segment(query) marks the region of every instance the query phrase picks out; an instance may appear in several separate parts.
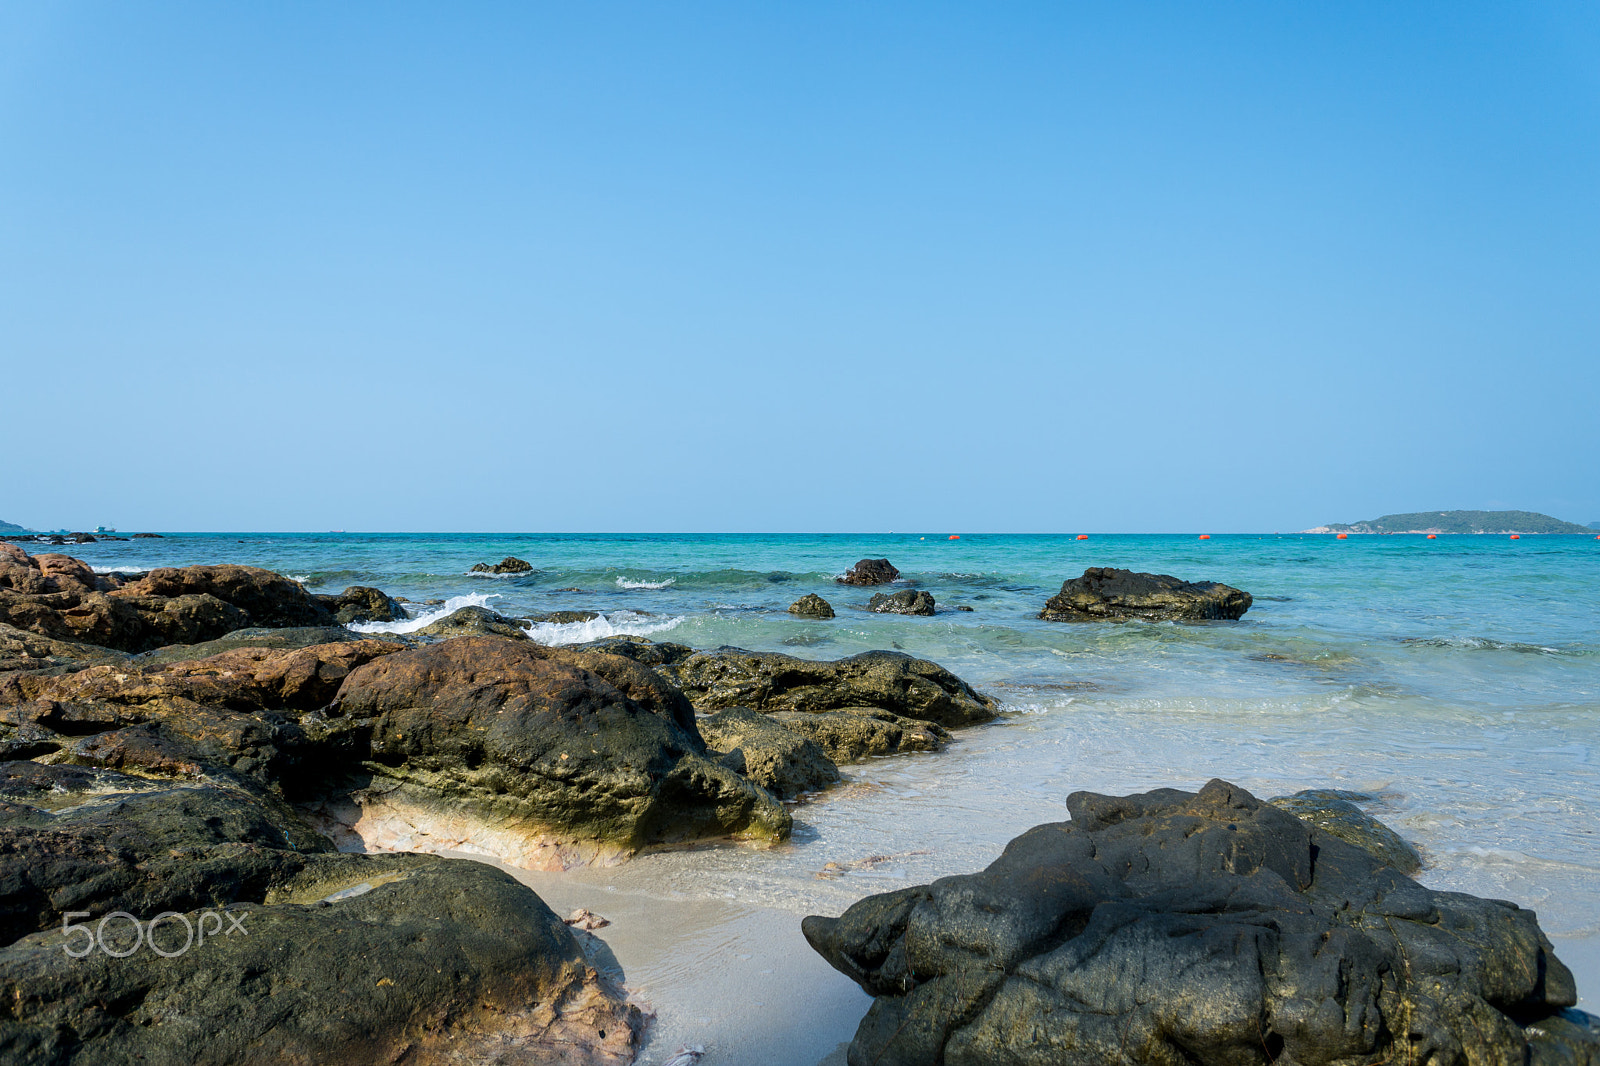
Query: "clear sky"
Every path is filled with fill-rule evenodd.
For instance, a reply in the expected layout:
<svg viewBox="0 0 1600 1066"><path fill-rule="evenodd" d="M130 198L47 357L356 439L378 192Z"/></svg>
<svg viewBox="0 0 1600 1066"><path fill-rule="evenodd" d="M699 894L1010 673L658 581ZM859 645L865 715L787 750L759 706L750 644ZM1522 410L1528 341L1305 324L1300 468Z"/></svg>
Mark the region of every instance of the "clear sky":
<svg viewBox="0 0 1600 1066"><path fill-rule="evenodd" d="M0 519L41 527L148 529L1270 531L1432 508L1517 508L1600 521L1600 5L1581 3L740 3L736 4L0 3Z"/></svg>

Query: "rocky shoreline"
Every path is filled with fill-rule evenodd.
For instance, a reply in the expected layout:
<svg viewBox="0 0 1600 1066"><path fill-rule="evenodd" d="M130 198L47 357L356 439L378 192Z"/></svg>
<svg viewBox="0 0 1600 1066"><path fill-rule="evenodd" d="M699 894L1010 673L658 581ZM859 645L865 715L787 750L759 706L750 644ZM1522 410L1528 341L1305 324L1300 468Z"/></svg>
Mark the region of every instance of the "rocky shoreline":
<svg viewBox="0 0 1600 1066"><path fill-rule="evenodd" d="M995 719L999 705L935 663L887 650L825 662L727 647L707 650L631 636L553 648L531 641L524 620L470 607L409 635L352 633L345 624L406 619L405 606L374 587L319 597L273 571L217 564L103 576L73 558L0 544L0 935L0 982L14 1005L0 1020L0 1057L7 1061L457 1061L625 1063L636 1053L646 1017L533 891L489 866L439 852L476 854L531 871L617 863L645 851L728 839L766 847L788 839L792 805L836 784L851 761L942 748L957 730ZM1093 569L1063 585L1061 620L1239 618L1251 597L1225 585ZM1223 804L1209 791L1174 803L1239 811L1321 853L1351 850L1403 878L1410 846L1337 795L1305 794L1275 802L1302 820L1270 814L1238 789ZM851 1061L960 1061L951 1044L967 1021L909 1014L890 1002L869 1013ZM163 938L226 913L249 927L248 938L211 937L176 968L159 952L68 951L113 913L132 921L170 914ZM848 915L806 925L817 950L879 997L916 996L917 981L894 986L867 975L897 926L867 929ZM1516 1026L1561 1030L1528 1054L1595 1062L1583 1021L1551 1022L1564 994L1558 978L1511 1012ZM1031 1060L1009 1022L982 1053ZM1561 973L1528 912L1520 912L1538 949L1528 964ZM898 579L888 560L862 560L860 584ZM1012 898L993 921L1027 924L1032 902ZM812 595L790 610L825 621L833 607ZM1040 886L1058 875L1050 864L1006 875ZM885 1031L881 1015L921 1034L914 1048ZM1135 796L1096 809L1155 810ZM1214 1061L1232 1063L1242 1054L1228 1036ZM1166 1062L1158 1042L1127 1061ZM933 988L971 992L958 964L956 977ZM556 612L541 621L584 621L592 612ZM530 564L510 557L497 565L517 574ZM1154 985L1153 998L1190 994Z"/></svg>

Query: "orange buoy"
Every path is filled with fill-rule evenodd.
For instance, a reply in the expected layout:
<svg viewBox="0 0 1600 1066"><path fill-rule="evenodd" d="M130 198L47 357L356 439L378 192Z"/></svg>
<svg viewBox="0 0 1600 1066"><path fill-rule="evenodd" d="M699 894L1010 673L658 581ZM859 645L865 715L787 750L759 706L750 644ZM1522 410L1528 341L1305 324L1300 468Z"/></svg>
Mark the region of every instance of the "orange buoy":
<svg viewBox="0 0 1600 1066"><path fill-rule="evenodd" d="M1426 539L1437 539L1437 534L1428 534Z"/></svg>
<svg viewBox="0 0 1600 1066"><path fill-rule="evenodd" d="M1076 540L1085 540L1089 539L1088 534L1078 534Z"/></svg>
<svg viewBox="0 0 1600 1066"><path fill-rule="evenodd" d="M1198 539L1203 540L1208 540L1212 537L1208 534L1201 534Z"/></svg>
<svg viewBox="0 0 1600 1066"><path fill-rule="evenodd" d="M952 540L960 539L960 535L951 535L947 539Z"/></svg>
<svg viewBox="0 0 1600 1066"><path fill-rule="evenodd" d="M1348 539L1348 533L1338 533L1336 539Z"/></svg>
<svg viewBox="0 0 1600 1066"><path fill-rule="evenodd" d="M1520 539L1520 535L1512 533L1509 539L1516 540Z"/></svg>

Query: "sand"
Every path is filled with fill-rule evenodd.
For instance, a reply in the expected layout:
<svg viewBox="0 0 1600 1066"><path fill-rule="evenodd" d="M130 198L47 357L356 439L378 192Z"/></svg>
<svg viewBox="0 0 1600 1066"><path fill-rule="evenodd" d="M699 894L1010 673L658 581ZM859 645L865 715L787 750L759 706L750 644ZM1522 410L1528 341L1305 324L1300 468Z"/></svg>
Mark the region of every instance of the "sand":
<svg viewBox="0 0 1600 1066"><path fill-rule="evenodd" d="M635 1000L655 1014L637 1062L642 1065L663 1063L684 1046L703 1046L702 1066L760 1063L764 1066L845 1066L845 1051L871 1001L853 982L827 965L803 940L798 913L727 899L692 899L639 887L636 868L585 868L558 874L500 867L534 889L561 916L583 907L611 921L595 931L592 958L598 968L616 967ZM1558 956L1575 972L1582 1008L1600 1014L1600 936L1553 938Z"/></svg>

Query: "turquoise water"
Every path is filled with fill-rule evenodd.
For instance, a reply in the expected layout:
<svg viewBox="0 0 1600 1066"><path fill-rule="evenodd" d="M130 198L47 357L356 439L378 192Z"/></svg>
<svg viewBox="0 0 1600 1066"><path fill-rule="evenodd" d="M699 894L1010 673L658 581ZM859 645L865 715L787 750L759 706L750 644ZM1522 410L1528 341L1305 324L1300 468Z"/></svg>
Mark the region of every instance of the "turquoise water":
<svg viewBox="0 0 1600 1066"><path fill-rule="evenodd" d="M1003 702L1001 721L964 732L946 752L852 766L846 786L798 809L794 843L766 852L731 846L643 857L618 876L676 896L722 896L802 910L836 910L864 893L983 866L1022 828L1063 817L1062 799L1073 789L1119 792L1226 777L1266 796L1315 786L1365 790L1377 798L1371 809L1424 848L1427 883L1533 905L1548 931L1567 938L1600 936L1600 766L1600 540L1583 537L1334 537L1307 535L1130 536L872 535L609 536L225 534L85 545L67 549L100 568L241 561L300 577L315 592L368 583L416 601L482 602L505 614L583 608L606 613L598 624L541 628L536 635L559 643L623 630L704 647L729 644L829 659L873 648L898 648L939 661ZM1062 581L1097 564L1227 582L1253 593L1256 603L1240 623L1190 624L1048 624L1033 617ZM873 591L838 587L831 578L862 556L887 557L943 608L932 618L881 617L858 609ZM809 591L824 595L840 615L827 623L793 618L783 608ZM528 559L535 571L511 577L468 576L468 567L509 555ZM817 877L828 861L847 867L842 877Z"/></svg>

